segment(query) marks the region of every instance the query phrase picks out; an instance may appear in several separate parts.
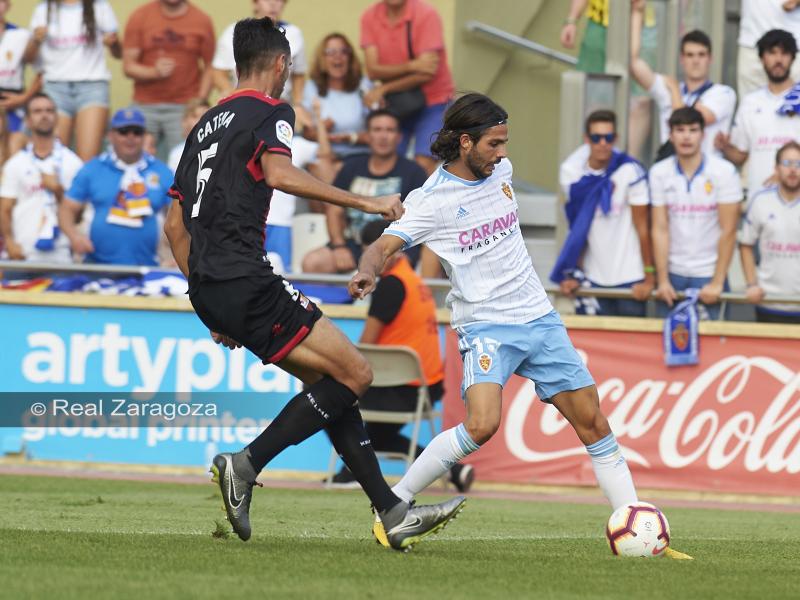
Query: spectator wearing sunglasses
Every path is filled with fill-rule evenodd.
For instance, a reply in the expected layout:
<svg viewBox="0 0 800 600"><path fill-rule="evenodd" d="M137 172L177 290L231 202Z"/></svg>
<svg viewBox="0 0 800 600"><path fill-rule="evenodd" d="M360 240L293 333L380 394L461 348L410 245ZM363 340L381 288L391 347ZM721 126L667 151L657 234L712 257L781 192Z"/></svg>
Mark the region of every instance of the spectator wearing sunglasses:
<svg viewBox="0 0 800 600"><path fill-rule="evenodd" d="M87 163L76 175L59 208L59 225L70 241L74 253L85 255L85 262L109 264L156 266L158 238L157 215L169 202L167 191L174 178L168 166L144 151L145 117L138 109L127 108L117 111L112 117L108 136L110 144L106 152ZM89 236L81 235L76 225L86 205L91 205L94 211Z"/></svg>
<svg viewBox="0 0 800 600"><path fill-rule="evenodd" d="M560 167L560 181L566 201L565 209L569 225L569 232L550 278L559 285L563 294L571 296L580 287L631 288L634 299L591 299L576 301L576 311L580 314L597 314L617 316L645 316L647 299L654 288L655 276L651 241L648 227L650 196L646 172L642 165L628 155L613 148L617 137L615 112L599 110L590 114L585 122L585 144L570 155Z"/></svg>
<svg viewBox="0 0 800 600"><path fill-rule="evenodd" d="M756 320L763 322L800 324L800 306L764 302L769 296L780 295L800 296L800 212L800 144L793 141L783 145L776 154L775 174L778 185L763 190L755 196L745 216L739 236L739 244L743 270L747 284L746 296L751 303L756 304ZM754 248L758 244L760 260L756 265Z"/></svg>

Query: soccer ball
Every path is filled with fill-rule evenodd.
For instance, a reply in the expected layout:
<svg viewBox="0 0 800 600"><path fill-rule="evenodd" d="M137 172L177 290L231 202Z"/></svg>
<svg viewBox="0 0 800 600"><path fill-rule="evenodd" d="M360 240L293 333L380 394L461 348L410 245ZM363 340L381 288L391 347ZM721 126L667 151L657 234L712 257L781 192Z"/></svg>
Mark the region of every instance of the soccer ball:
<svg viewBox="0 0 800 600"><path fill-rule="evenodd" d="M606 535L610 548L614 555L622 556L655 558L662 557L670 542L670 532L669 525L665 516L656 506L645 502L638 502L625 505L617 509L610 517L606 529Z"/></svg>

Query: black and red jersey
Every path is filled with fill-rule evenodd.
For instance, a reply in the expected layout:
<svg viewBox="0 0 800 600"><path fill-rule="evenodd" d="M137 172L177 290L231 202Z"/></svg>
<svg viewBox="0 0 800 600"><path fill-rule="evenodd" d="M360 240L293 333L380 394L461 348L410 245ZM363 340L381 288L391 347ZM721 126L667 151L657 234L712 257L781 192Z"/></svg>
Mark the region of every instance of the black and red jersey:
<svg viewBox="0 0 800 600"><path fill-rule="evenodd" d="M273 190L266 183L259 159L264 152L282 153L290 157L295 115L289 105L253 90L241 90L222 100L205 114L188 136L170 194L181 202L184 223L191 237L189 261L190 286L201 281L222 281L242 277L271 275L272 271L264 250L265 224Z"/></svg>

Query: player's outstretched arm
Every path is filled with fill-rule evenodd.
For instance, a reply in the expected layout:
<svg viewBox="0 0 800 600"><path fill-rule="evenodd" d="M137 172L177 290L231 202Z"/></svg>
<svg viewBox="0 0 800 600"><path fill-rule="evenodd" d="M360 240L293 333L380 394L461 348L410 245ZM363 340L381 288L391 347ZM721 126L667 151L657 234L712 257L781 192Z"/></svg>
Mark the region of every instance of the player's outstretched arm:
<svg viewBox="0 0 800 600"><path fill-rule="evenodd" d="M381 236L378 240L369 246L362 256L356 273L351 279L348 285L348 291L353 298L363 299L375 289L376 279L383 269L388 258L401 249L404 243L402 239L394 235L386 234Z"/></svg>
<svg viewBox="0 0 800 600"><path fill-rule="evenodd" d="M393 221L398 219L402 216L403 210L399 194L375 197L367 197L354 194L327 184L292 164L290 157L281 154L266 152L261 156L261 166L269 186L287 193L303 197L322 201L339 206L353 208L369 213L382 215L386 220Z"/></svg>
<svg viewBox="0 0 800 600"><path fill-rule="evenodd" d="M181 205L177 199L170 205L164 226L164 231L167 237L173 255L177 264L184 276L188 279L189 275L188 260L190 245L190 236L183 223L182 210Z"/></svg>

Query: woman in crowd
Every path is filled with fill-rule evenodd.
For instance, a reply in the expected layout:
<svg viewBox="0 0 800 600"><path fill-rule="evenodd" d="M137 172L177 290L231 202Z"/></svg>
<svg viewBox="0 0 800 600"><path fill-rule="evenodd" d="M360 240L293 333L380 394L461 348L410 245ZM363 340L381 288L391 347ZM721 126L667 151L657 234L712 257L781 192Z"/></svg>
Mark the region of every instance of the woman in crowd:
<svg viewBox="0 0 800 600"><path fill-rule="evenodd" d="M328 132L333 151L340 158L359 153L367 153L365 125L366 108L363 102L363 95L369 86L369 81L362 77L362 66L349 40L342 33L331 33L324 38L317 48L309 79L306 81L303 99L303 106L311 115L314 102L319 100L322 118ZM317 141L316 127L306 127L303 131L304 138Z"/></svg>
<svg viewBox="0 0 800 600"><path fill-rule="evenodd" d="M45 0L35 7L30 27L33 33L24 58L29 61L38 60L44 79L44 91L55 100L59 112L58 135L64 144L70 144L75 131L75 151L85 162L100 152L108 116L110 73L106 64L105 46L115 58L121 58L121 45L117 34L118 24L110 3L105 0Z"/></svg>

